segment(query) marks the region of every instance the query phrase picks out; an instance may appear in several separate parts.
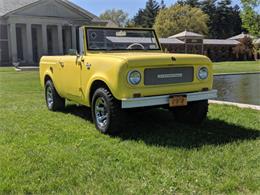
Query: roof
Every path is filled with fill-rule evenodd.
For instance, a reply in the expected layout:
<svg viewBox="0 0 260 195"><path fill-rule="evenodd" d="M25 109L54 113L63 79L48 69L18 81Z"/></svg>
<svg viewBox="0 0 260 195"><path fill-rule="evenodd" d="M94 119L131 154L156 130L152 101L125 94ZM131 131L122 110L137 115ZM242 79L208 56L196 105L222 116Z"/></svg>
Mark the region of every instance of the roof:
<svg viewBox="0 0 260 195"><path fill-rule="evenodd" d="M0 16L6 15L8 13L25 6L35 2L39 0L0 0Z"/></svg>
<svg viewBox="0 0 260 195"><path fill-rule="evenodd" d="M30 5L34 3L37 3L41 1L47 1L45 0L0 0L0 16L3 16L8 14L14 12L19 9ZM96 22L105 22L100 19L95 15L91 13L77 5L68 0L56 0L69 6L92 18Z"/></svg>
<svg viewBox="0 0 260 195"><path fill-rule="evenodd" d="M200 34L192 32L186 31L186 30L182 32L175 35L168 37L171 38L177 38L188 37L192 37L203 38L204 36Z"/></svg>
<svg viewBox="0 0 260 195"><path fill-rule="evenodd" d="M205 45L236 45L240 43L240 42L236 40L224 39L204 39L203 42Z"/></svg>
<svg viewBox="0 0 260 195"><path fill-rule="evenodd" d="M93 18L95 20L93 21L100 22L106 22L102 20L98 17L92 13L86 10L72 2L68 0L59 0L61 1L80 11L85 14Z"/></svg>
<svg viewBox="0 0 260 195"><path fill-rule="evenodd" d="M159 40L161 44L186 44L184 42L178 39L174 38L160 38Z"/></svg>
<svg viewBox="0 0 260 195"><path fill-rule="evenodd" d="M248 34L246 34L243 32L240 34L229 38L227 39L233 40L237 40L242 39L246 37L254 38L254 37Z"/></svg>

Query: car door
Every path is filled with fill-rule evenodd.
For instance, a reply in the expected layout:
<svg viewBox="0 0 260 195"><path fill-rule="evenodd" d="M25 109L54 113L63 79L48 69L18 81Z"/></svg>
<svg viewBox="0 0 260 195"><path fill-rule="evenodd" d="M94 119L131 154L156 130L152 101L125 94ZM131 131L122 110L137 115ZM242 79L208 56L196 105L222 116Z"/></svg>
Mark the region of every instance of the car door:
<svg viewBox="0 0 260 195"><path fill-rule="evenodd" d="M61 69L61 85L63 90L64 90L66 97L76 101L80 99L82 94L81 91L81 66L78 62L78 58L80 57L70 55L70 56L62 56L59 62Z"/></svg>

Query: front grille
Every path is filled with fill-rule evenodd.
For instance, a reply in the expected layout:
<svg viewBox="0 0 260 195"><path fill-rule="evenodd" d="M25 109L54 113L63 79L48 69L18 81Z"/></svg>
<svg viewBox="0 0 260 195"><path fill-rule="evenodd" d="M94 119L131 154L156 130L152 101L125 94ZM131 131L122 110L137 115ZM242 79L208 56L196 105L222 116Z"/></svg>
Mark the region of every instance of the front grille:
<svg viewBox="0 0 260 195"><path fill-rule="evenodd" d="M159 85L168 84L183 83L192 82L194 78L194 68L192 67L175 67L173 68L151 68L145 69L144 74L144 84L147 85Z"/></svg>

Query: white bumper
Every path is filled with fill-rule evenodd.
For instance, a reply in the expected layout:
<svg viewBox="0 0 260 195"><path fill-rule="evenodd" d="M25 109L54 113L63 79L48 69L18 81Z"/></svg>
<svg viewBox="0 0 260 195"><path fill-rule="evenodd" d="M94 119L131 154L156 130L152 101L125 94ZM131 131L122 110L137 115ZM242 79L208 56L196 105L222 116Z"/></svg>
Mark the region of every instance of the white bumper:
<svg viewBox="0 0 260 195"><path fill-rule="evenodd" d="M198 101L202 100L213 99L217 97L217 90L213 90L209 91L202 92L188 93L184 93L174 94L159 96L146 97L138 98L134 98L122 100L122 107L123 109L130 108L145 107L152 106L156 106L169 104L169 98L175 95L182 95L187 97L187 101L189 102Z"/></svg>

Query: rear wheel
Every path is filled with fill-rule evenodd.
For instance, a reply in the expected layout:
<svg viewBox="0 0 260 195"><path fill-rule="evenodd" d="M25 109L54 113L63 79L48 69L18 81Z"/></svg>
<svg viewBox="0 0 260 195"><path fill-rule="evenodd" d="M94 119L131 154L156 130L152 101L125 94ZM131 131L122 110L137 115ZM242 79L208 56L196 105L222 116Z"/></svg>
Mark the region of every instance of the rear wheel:
<svg viewBox="0 0 260 195"><path fill-rule="evenodd" d="M99 131L105 134L114 134L120 131L121 126L124 122L123 123L124 117L123 110L122 110L120 105L120 101L116 100L108 89L104 88L98 88L95 92L92 99L92 117L96 127Z"/></svg>
<svg viewBox="0 0 260 195"><path fill-rule="evenodd" d="M200 124L206 119L208 111L208 100L202 100L204 101L189 102L187 107L179 107L173 108L171 109L174 115L176 121L179 122L193 124Z"/></svg>
<svg viewBox="0 0 260 195"><path fill-rule="evenodd" d="M56 111L61 110L65 108L65 99L59 96L59 95L56 90L52 81L50 80L48 80L45 85L45 96L46 104L49 110L54 111Z"/></svg>

